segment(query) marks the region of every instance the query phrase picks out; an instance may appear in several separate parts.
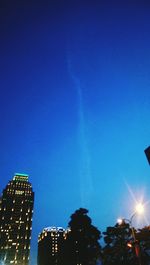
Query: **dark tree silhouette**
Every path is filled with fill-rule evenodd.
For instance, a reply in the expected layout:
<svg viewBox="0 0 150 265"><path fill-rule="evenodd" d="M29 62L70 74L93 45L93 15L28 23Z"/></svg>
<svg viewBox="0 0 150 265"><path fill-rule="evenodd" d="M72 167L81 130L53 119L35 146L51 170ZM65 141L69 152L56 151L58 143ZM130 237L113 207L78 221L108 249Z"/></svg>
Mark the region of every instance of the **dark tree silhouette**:
<svg viewBox="0 0 150 265"><path fill-rule="evenodd" d="M148 265L150 264L150 227L148 226L149 227L145 227L141 229L138 229L138 231L136 235L136 238L138 242L139 248L139 253L141 261L141 264Z"/></svg>
<svg viewBox="0 0 150 265"><path fill-rule="evenodd" d="M65 241L64 248L64 259L63 264L68 265L78 265L76 264L85 265L95 265L98 260L100 259L101 255L101 248L98 240L100 239L101 235L100 231L95 227L91 224L91 219L87 216L88 210L81 208L80 209L75 211L75 213L71 215L71 219L69 223L70 232L69 232Z"/></svg>
<svg viewBox="0 0 150 265"><path fill-rule="evenodd" d="M104 248L103 249L103 264L106 265L138 265L139 263L138 259L136 256L135 252L135 248L133 240L132 231L128 223L123 222L121 225L117 224L113 227L108 227L106 231L107 232L102 233L104 234L104 241L106 244Z"/></svg>

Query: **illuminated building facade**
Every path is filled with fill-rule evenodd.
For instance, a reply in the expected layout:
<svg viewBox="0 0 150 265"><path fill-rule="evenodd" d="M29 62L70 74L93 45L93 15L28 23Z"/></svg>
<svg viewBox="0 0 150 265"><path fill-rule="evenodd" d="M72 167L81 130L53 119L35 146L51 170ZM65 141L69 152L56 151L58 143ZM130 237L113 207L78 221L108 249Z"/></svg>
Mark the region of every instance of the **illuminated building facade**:
<svg viewBox="0 0 150 265"><path fill-rule="evenodd" d="M13 179L9 182L4 190L0 199L0 263L8 265L13 264L24 265L28 265L29 262L30 244L32 225L32 221L34 198L34 193L31 185L28 179L28 175L16 173Z"/></svg>
<svg viewBox="0 0 150 265"><path fill-rule="evenodd" d="M38 238L38 265L60 265L61 263L61 257L64 241L66 237L68 231L60 227L49 227L44 229L43 229Z"/></svg>

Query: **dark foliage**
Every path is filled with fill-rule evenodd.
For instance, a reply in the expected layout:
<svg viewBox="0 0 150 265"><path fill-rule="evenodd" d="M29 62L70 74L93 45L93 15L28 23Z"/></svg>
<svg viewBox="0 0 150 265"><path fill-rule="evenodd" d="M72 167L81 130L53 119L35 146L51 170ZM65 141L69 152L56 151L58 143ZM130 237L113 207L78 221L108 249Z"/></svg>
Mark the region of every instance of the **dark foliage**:
<svg viewBox="0 0 150 265"><path fill-rule="evenodd" d="M95 227L90 223L92 223L90 218L87 216L88 210L81 208L79 210L75 211L75 213L71 215L71 219L69 223L70 231L65 241L64 247L63 264L68 265L74 265L78 264L87 265L95 265L101 255L101 248L98 240L100 239L101 235L100 231Z"/></svg>
<svg viewBox="0 0 150 265"><path fill-rule="evenodd" d="M71 215L71 219L69 223L69 227L70 231L67 235L62 253L62 260L61 264L68 265L96 265L101 260L103 265L150 265L150 227L146 227L142 229L136 230L132 227L131 229L131 224L126 218L122 224L117 224L113 227L107 227L106 231L103 233L103 237L105 245L102 249L98 241L102 238L100 231L96 227L92 225L92 221L88 215L88 210L80 208Z"/></svg>
<svg viewBox="0 0 150 265"><path fill-rule="evenodd" d="M146 265L150 264L150 227L148 226L149 227L145 227L141 229L139 229L136 235L136 237L139 247L141 263L142 265Z"/></svg>
<svg viewBox="0 0 150 265"><path fill-rule="evenodd" d="M135 254L135 249L133 241L132 232L131 228L130 228L129 224L124 222L121 226L117 224L113 227L108 227L106 231L107 232L102 233L104 234L104 240L106 244L104 248L103 249L103 264L106 265L139 265L138 260ZM132 247L128 247L128 243L132 243L131 244Z"/></svg>

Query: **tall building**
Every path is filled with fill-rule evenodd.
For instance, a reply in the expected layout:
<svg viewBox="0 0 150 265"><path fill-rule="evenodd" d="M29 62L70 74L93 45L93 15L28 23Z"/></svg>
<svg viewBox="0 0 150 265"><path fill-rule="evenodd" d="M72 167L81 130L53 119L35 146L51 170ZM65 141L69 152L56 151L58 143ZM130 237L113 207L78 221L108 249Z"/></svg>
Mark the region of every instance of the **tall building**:
<svg viewBox="0 0 150 265"><path fill-rule="evenodd" d="M66 237L68 231L60 227L49 227L44 229L43 230L39 235L38 240L38 265L60 265L61 263L61 257L64 241Z"/></svg>
<svg viewBox="0 0 150 265"><path fill-rule="evenodd" d="M28 180L28 175L16 173L13 179L9 182L4 190L0 199L0 262L7 265L12 264L24 265L28 265L29 261L30 245L32 225L32 221L34 198L34 193L31 184Z"/></svg>

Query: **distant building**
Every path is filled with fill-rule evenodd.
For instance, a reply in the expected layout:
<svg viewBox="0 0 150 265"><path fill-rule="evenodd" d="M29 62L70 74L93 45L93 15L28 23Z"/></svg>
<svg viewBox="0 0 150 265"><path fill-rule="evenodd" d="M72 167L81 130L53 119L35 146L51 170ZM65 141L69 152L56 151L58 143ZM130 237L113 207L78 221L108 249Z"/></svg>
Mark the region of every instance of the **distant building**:
<svg viewBox="0 0 150 265"><path fill-rule="evenodd" d="M34 200L34 193L31 185L28 181L28 175L16 173L13 179L9 182L4 190L0 199L0 262L7 265L12 264L24 265L28 265L29 261L30 245L32 225L33 206Z"/></svg>
<svg viewBox="0 0 150 265"><path fill-rule="evenodd" d="M61 263L61 255L65 238L66 238L67 232L68 231L60 227L47 227L49 228L44 228L42 232L40 234L38 238L38 265L60 265Z"/></svg>
<svg viewBox="0 0 150 265"><path fill-rule="evenodd" d="M149 165L150 163L150 146L148 147L144 150L144 151L147 158Z"/></svg>

